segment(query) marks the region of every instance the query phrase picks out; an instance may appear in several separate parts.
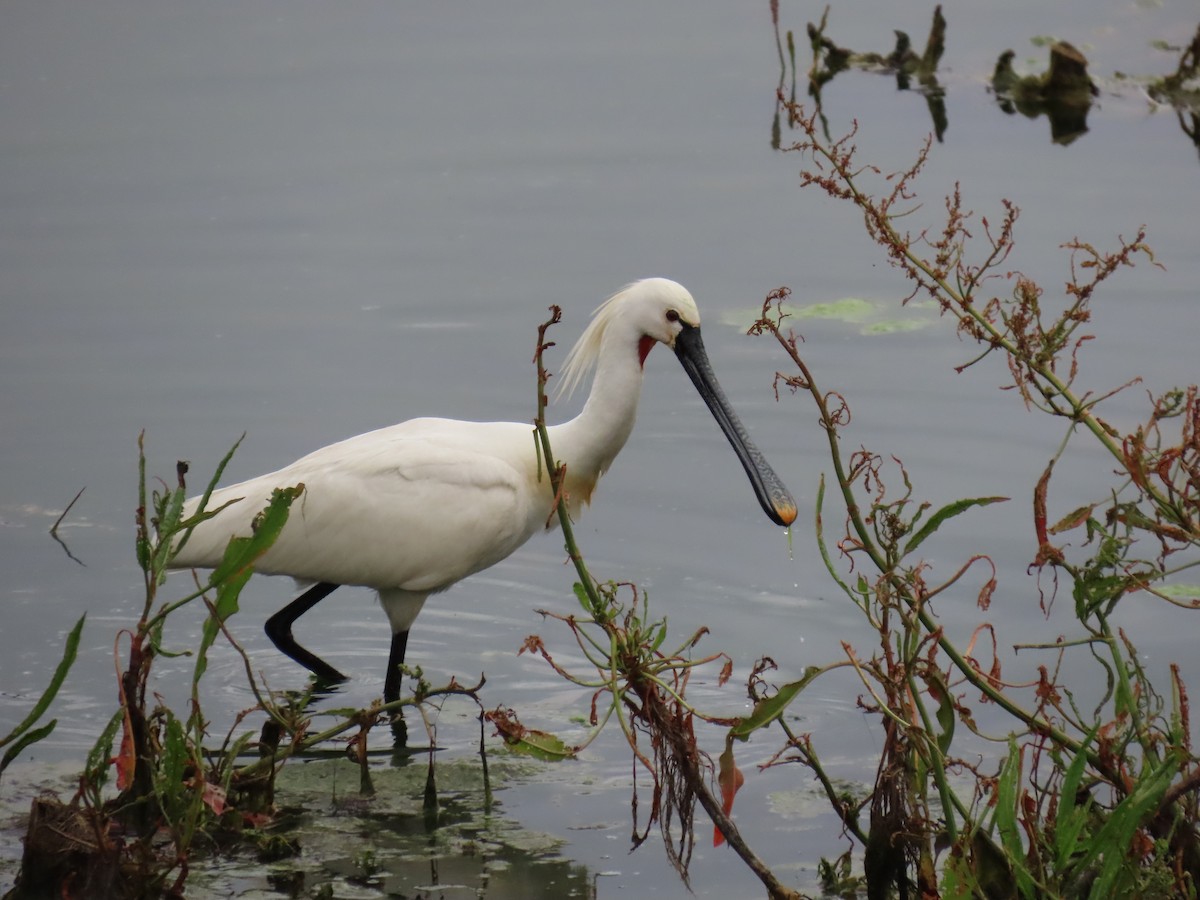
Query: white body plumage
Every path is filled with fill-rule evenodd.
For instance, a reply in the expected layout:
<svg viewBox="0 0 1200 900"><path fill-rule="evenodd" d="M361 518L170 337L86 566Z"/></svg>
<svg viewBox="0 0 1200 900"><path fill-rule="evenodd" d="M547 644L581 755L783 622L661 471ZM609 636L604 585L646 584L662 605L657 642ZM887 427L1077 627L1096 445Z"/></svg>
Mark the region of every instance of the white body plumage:
<svg viewBox="0 0 1200 900"><path fill-rule="evenodd" d="M258 560L257 572L290 576L323 589L321 594L303 595L268 625L268 633L283 651L326 679L341 675L291 640L290 623L338 585L364 585L377 589L394 633L385 697L399 691L395 668L402 661L407 634L427 597L502 560L551 522L553 496L540 466L531 424L485 423L421 417L326 446L277 471L213 492L206 508L232 504L197 527L173 562L176 567L215 567L231 537L249 535L254 516L266 505L274 489L302 483L305 488L275 544ZM567 466L566 492L575 516L629 437L635 421L645 358L656 342L673 348L737 451L766 513L779 524L789 525L797 513L791 497L747 437L712 376L699 336L699 315L690 293L673 281L657 278L633 283L601 305L565 363L562 386L568 392L594 369L592 388L579 416L549 429L553 452ZM192 499L185 512L194 513L198 500Z"/></svg>

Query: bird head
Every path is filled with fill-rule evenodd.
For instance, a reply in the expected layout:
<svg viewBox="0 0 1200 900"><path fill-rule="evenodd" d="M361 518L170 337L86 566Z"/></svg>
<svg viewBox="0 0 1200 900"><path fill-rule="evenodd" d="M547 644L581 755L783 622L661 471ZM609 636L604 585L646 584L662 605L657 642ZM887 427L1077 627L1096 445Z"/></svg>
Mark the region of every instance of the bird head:
<svg viewBox="0 0 1200 900"><path fill-rule="evenodd" d="M686 288L676 282L663 278L649 278L631 284L617 296L625 310L622 317L627 317L630 325L640 331L639 354L643 363L654 342L661 343L674 350L680 334L689 328L699 328L700 317L695 301Z"/></svg>
<svg viewBox="0 0 1200 900"><path fill-rule="evenodd" d="M683 286L669 279L656 277L640 280L627 285L594 310L592 320L566 358L558 388L558 396L567 398L599 361L602 345L606 339L636 343L639 361L643 363L655 343L661 343L674 350L680 334L687 328L699 328L700 317L695 301Z"/></svg>
<svg viewBox="0 0 1200 900"><path fill-rule="evenodd" d="M681 285L666 278L648 278L629 285L598 307L591 322L567 358L559 391L568 395L584 374L597 364L606 336L620 344L627 341L636 341L639 362L643 363L656 342L672 348L703 400L715 417L745 469L764 512L778 525L789 526L796 516L795 502L780 479L753 443L722 390L710 365L701 336L699 313L692 295Z"/></svg>

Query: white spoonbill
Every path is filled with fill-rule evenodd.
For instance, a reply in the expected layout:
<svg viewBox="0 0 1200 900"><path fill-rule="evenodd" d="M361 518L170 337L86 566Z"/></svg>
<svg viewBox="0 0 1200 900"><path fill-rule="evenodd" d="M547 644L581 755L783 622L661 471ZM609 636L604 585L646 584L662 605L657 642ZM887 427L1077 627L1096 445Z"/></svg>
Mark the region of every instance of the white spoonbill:
<svg viewBox="0 0 1200 900"><path fill-rule="evenodd" d="M375 588L393 631L383 698L397 700L408 633L427 597L506 558L535 533L557 523L548 477L539 477L539 460L530 423L485 423L423 417L353 437L318 450L278 471L214 491L206 508L232 504L197 526L174 560L175 567L216 567L231 537L250 535L254 516L265 507L274 489L304 483L305 489L273 546L257 561L256 572L292 576L306 589L266 622L266 632L277 648L326 682L344 681L346 677L293 639L293 622L342 584ZM554 453L566 466L566 496L575 517L625 443L634 425L646 357L656 342L672 348L734 448L769 519L785 527L796 519L795 501L747 435L713 375L701 338L697 306L686 288L668 279L654 278L634 282L602 304L565 361L561 391L570 392L591 369L595 373L589 398L575 419L548 428ZM194 497L185 508L190 516L199 501Z"/></svg>

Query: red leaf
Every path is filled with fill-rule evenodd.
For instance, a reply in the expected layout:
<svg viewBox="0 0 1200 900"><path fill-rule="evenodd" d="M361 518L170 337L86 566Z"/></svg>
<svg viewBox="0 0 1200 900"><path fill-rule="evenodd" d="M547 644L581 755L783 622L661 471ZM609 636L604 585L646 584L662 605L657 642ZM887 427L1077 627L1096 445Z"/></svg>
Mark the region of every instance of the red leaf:
<svg viewBox="0 0 1200 900"><path fill-rule="evenodd" d="M212 811L218 817L224 813L226 806L226 792L218 785L206 782L204 786L204 792L203 801Z"/></svg>
<svg viewBox="0 0 1200 900"><path fill-rule="evenodd" d="M744 776L735 764L731 744L729 744L719 758L718 784L721 790L723 811L727 816L731 813L736 793L744 783ZM725 837L718 827L714 826L714 834L713 843L714 847L722 845L725 841Z"/></svg>
<svg viewBox="0 0 1200 900"><path fill-rule="evenodd" d="M132 786L136 763L136 754L132 731L132 724L127 710L123 720L122 737L119 751L114 760L117 772L117 789L123 791Z"/></svg>

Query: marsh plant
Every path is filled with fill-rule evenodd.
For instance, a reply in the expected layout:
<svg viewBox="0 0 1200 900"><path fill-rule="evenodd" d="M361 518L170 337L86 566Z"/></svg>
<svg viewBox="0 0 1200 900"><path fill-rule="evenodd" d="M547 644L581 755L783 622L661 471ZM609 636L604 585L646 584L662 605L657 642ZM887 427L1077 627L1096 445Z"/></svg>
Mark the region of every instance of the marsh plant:
<svg viewBox="0 0 1200 900"><path fill-rule="evenodd" d="M882 449L846 444L852 399L827 386L805 361L801 339L790 330L786 287L770 293L751 332L775 339L792 367L776 375L775 393L811 403L827 436L829 477L821 476L815 512L816 538L831 581L871 626L876 644L842 647L792 683L771 684L772 661L760 660L747 683L754 712L736 721L708 715L687 701L686 685L696 666L718 667L716 681L729 677L725 654L693 658L699 633L670 651L664 622L653 620L636 588L598 582L589 574L567 529L568 551L579 567L581 615L561 616L595 672L566 672L539 637L529 642L562 676L593 689L592 722L617 721L651 790L650 804L633 801L635 843L645 839L648 823L659 823L669 855L685 879L694 837L692 814L697 801L772 897L800 897L754 852L728 815L743 777L734 760L741 741L781 740L770 763L807 769L843 825L846 853L819 865L825 891L844 897L1196 897L1200 866L1196 792L1200 785L1200 762L1192 746L1188 692L1177 664L1156 684L1139 661L1136 634L1113 624L1118 610L1133 594L1172 606L1188 629L1200 592L1184 578L1200 558L1200 392L1191 385L1148 398L1142 424L1124 433L1105 418L1105 403L1130 385L1088 387L1079 377L1094 297L1111 277L1138 263L1156 264L1142 229L1107 253L1077 239L1064 245L1069 275L1058 300L1014 267L1017 207L1006 201L994 221L966 211L958 186L945 201L941 223L908 231L928 142L910 169L888 175L857 160L853 133L830 142L816 116L780 96L802 137L788 150L805 159L801 183L857 208L869 235L912 289L906 300L932 300L974 350L960 372L991 356L1003 358L1013 401L1061 423L1062 441L1029 491L1035 551L1027 584L1006 586L1007 597L1023 594L1034 615L1066 602L1073 611L1068 632L1027 651L1044 654L1035 678L1022 684L1006 677L998 648L1004 639L985 618L998 586L996 566L985 552L963 560L939 578L920 552L928 540L957 517L1007 498L975 495L937 506L922 500L903 462ZM822 763L820 737L793 730L808 688L834 669L851 669L860 682L858 705L879 723L883 750L857 795L836 784ZM1053 509L1050 487L1083 441L1101 449L1113 475L1092 485L1092 500L1074 509ZM981 621L963 640L938 617L937 598L972 591ZM725 727L725 741L707 751L696 738L699 721ZM976 723L986 706L989 729Z"/></svg>
<svg viewBox="0 0 1200 900"><path fill-rule="evenodd" d="M119 705L86 759L75 793L67 802L44 794L33 802L19 877L10 897L148 898L183 895L195 856L234 846L272 860L296 852L284 831L276 827L275 776L286 761L337 741L360 768L362 794L371 794L367 741L371 729L409 706L419 706L453 694L474 697L475 689L454 683L434 689L413 669L414 693L390 704L376 703L365 709L313 710L313 686L302 692L271 692L228 627L257 559L271 546L286 523L292 503L303 494L304 484L279 487L255 520L251 536L231 539L220 565L179 597L165 601L161 595L175 555L196 525L221 511L207 507L207 500L237 446L222 460L195 509L186 508L188 464L177 463L175 484L148 490L143 442L139 436L139 502L135 518L135 551L142 575L144 596L138 620L115 635ZM255 704L236 715L225 734L215 736L202 702L211 649L222 640L238 655ZM34 729L73 662L83 620L70 634L64 657L44 697L6 741L14 745L5 760L52 730L54 722ZM151 688L155 663L162 658L191 658L187 704L178 709ZM179 636L168 627L185 607L202 606L205 618L194 646L179 647Z"/></svg>
<svg viewBox="0 0 1200 900"><path fill-rule="evenodd" d="M914 183L925 161L928 143L910 169L888 177L856 161L852 134L832 143L822 139L813 117L793 110L804 136L792 149L809 160L801 182L858 207L870 237L911 284L911 297L930 298L979 351L959 372L994 354L1006 361L1011 392L1027 409L1061 421L1063 440L1032 488L1035 550L1029 603L1044 612L1061 595L1073 606L1072 632L1039 649L1049 658L1032 685L1006 681L996 651L985 666L975 645L1000 640L986 623L964 645L949 639L931 604L973 568L985 571L976 605L986 614L996 588L993 565L985 554L967 560L941 583L929 581L932 569L915 551L950 517L996 498L965 498L935 510L918 499L900 463L885 475L884 455L862 448L847 454L839 442L850 412L846 398L823 388L803 360L798 340L784 329L783 290L769 297L756 331L775 336L796 366L778 384L808 397L818 409L846 518L832 548L818 500L818 539L831 576L879 634L879 647L868 656L849 646L843 650L868 691L867 708L881 717L885 740L874 789L842 814L849 833L861 842L868 894L882 896L880 884L912 885L928 896L1191 896L1200 872L1194 793L1200 774L1191 744L1187 690L1174 665L1165 684L1153 684L1139 662L1134 636L1113 625L1119 604L1134 594L1156 597L1186 617L1198 592L1179 578L1196 563L1200 540L1200 402L1194 385L1149 398L1143 424L1124 434L1103 418L1103 404L1129 384L1092 389L1080 383L1080 358L1092 337L1086 331L1098 287L1123 268L1154 261L1142 228L1109 253L1077 239L1067 242L1068 272L1063 298L1054 302L1011 261L1018 209L1006 202L997 222L972 221L957 187L945 202L941 227L913 233L897 224L913 207ZM1056 466L1068 465L1079 440L1097 444L1112 463L1113 479L1094 485L1093 500L1075 509L1053 511L1049 498ZM1008 713L1008 727L991 770L953 753L957 728L994 743L974 722L971 697ZM1059 680L1068 653L1086 678L1107 686L1099 704L1082 709L1083 686ZM788 737L789 750L819 775L821 766L809 740Z"/></svg>

